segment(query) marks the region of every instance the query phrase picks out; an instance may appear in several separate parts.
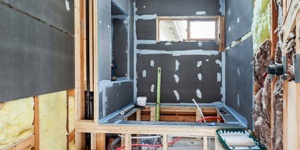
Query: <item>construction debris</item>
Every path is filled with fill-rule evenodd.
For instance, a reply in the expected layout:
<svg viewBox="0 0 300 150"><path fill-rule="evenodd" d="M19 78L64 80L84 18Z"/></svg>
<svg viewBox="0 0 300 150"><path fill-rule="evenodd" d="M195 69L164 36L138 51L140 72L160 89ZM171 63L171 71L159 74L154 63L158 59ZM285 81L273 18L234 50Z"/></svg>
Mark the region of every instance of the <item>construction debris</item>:
<svg viewBox="0 0 300 150"><path fill-rule="evenodd" d="M287 70L286 71L287 80L290 81L294 80L295 73L294 60L296 51L295 50L296 43L295 40L295 32L291 32L289 35L288 39L285 41L284 48L283 47L284 52L286 55Z"/></svg>

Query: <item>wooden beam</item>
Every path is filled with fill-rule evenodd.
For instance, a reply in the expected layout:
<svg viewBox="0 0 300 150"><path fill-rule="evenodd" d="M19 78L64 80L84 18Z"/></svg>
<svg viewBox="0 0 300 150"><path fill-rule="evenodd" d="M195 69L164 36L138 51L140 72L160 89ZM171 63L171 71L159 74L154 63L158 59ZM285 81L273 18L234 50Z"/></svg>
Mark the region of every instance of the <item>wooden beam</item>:
<svg viewBox="0 0 300 150"><path fill-rule="evenodd" d="M203 150L208 150L208 141L207 136L203 136Z"/></svg>
<svg viewBox="0 0 300 150"><path fill-rule="evenodd" d="M0 110L4 107L5 103L6 102L0 102Z"/></svg>
<svg viewBox="0 0 300 150"><path fill-rule="evenodd" d="M288 129L287 131L288 125L288 121L287 116L288 116L287 114L288 110L287 106L288 108L288 82L286 81L284 81L283 86L283 150L287 150L287 146L288 140L287 142L288 138L287 139L288 135Z"/></svg>
<svg viewBox="0 0 300 150"><path fill-rule="evenodd" d="M218 20L218 31L219 35L218 39L219 49L220 52L224 52L225 50L225 27L224 23L225 17L221 16L220 16Z"/></svg>
<svg viewBox="0 0 300 150"><path fill-rule="evenodd" d="M98 80L99 82L98 74L99 70L98 69L98 20L98 0L93 0L93 21L93 33L94 31L93 38L94 43L93 41L94 46L93 53L93 55L94 53L93 58L94 56L93 61L94 59L93 64L94 76L93 84L92 84L94 87L94 122L97 123L98 123L99 117L99 97Z"/></svg>
<svg viewBox="0 0 300 150"><path fill-rule="evenodd" d="M294 29L296 22L296 18L299 12L299 7L300 7L299 3L300 3L298 0L293 0L295 1L292 1L289 11L288 10L287 14L284 24L283 28L284 30L284 36L283 40L285 40L282 42L285 42L288 38L290 32Z"/></svg>
<svg viewBox="0 0 300 150"><path fill-rule="evenodd" d="M96 144L97 142L96 146L96 150L105 150L106 148L106 137L105 133L97 133L97 134L96 138L97 136Z"/></svg>
<svg viewBox="0 0 300 150"><path fill-rule="evenodd" d="M94 124L92 121L88 120L81 120L76 123L76 132L89 133L109 133L128 134L126 133L133 134L167 134L187 136L204 136L202 135L211 136L215 136L216 134L215 132L217 128L214 128L206 126L179 126L181 125L176 126L154 125L130 125L108 124Z"/></svg>
<svg viewBox="0 0 300 150"><path fill-rule="evenodd" d="M40 117L39 116L39 98L40 97L36 96L34 98L34 128L35 144L35 150L39 150L40 148L40 130L39 125L40 127L39 121Z"/></svg>
<svg viewBox="0 0 300 150"><path fill-rule="evenodd" d="M66 139L68 139L68 143L69 143L75 139L75 130L74 130L68 134L68 138Z"/></svg>
<svg viewBox="0 0 300 150"><path fill-rule="evenodd" d="M136 112L136 121L141 121L141 110L139 108Z"/></svg>
<svg viewBox="0 0 300 150"><path fill-rule="evenodd" d="M164 134L163 137L163 150L168 150L168 135Z"/></svg>
<svg viewBox="0 0 300 150"><path fill-rule="evenodd" d="M155 107L151 107L150 110L150 121L155 121L156 113L156 108Z"/></svg>
<svg viewBox="0 0 300 150"><path fill-rule="evenodd" d="M125 150L132 150L132 145L131 134L127 134L129 133L125 134Z"/></svg>
<svg viewBox="0 0 300 150"><path fill-rule="evenodd" d="M31 135L31 136L14 144L13 146L9 146L9 147L5 149L9 150L17 150L30 149L34 148L36 150L35 140L35 136L33 135Z"/></svg>
<svg viewBox="0 0 300 150"><path fill-rule="evenodd" d="M83 57L84 53L83 54L84 48L84 1L76 0L74 0L74 19L75 39L75 121L77 121L83 119L84 115L84 99L83 101L84 93L84 74L83 69L84 65L84 61ZM82 133L76 132L75 135L75 140L76 148L79 149L84 149L84 136Z"/></svg>

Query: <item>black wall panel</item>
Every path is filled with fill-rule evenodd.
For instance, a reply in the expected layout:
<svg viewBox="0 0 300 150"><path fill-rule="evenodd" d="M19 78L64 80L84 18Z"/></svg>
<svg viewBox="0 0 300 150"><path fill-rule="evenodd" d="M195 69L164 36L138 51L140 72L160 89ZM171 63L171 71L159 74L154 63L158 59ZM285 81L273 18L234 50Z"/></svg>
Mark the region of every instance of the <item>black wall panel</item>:
<svg viewBox="0 0 300 150"><path fill-rule="evenodd" d="M22 0L0 0L0 2L3 2L10 5L15 8L23 12L41 20L47 24L49 24L54 26L62 30L71 34L74 34L74 0Z"/></svg>
<svg viewBox="0 0 300 150"><path fill-rule="evenodd" d="M0 3L0 70L0 102L48 93L70 89L74 88L74 39L73 37L62 32L31 17Z"/></svg>
<svg viewBox="0 0 300 150"><path fill-rule="evenodd" d="M253 97L253 68L251 64L253 57L253 48L252 37L251 37L234 47L226 51L226 104L232 108L243 116L248 120L248 127L252 127L253 120L252 119Z"/></svg>
<svg viewBox="0 0 300 150"><path fill-rule="evenodd" d="M226 0L226 11L225 22L226 42L226 46L228 46L234 41L238 40L247 33L251 31L252 24L253 10L253 1L251 0Z"/></svg>
<svg viewBox="0 0 300 150"><path fill-rule="evenodd" d="M175 57L171 55L138 55L137 73L138 77L137 81L138 83L138 96L148 96L148 102L156 102L157 84L157 68L160 67L162 68L161 75L161 103L192 103L193 97L197 102L202 103L216 102L221 100L221 95L220 91L221 83L217 79L217 73L221 73L221 69L220 65L216 64L215 61L220 59L220 55L206 56L191 55L183 56L179 56ZM197 90L201 91L201 97L197 96ZM175 94L174 90L178 92L179 99ZM201 61L201 66L197 67L199 61ZM202 78L199 80L198 74L201 74ZM153 67L150 65L152 60L154 63ZM176 81L174 75L178 77L179 80ZM176 68L176 62L180 65Z"/></svg>

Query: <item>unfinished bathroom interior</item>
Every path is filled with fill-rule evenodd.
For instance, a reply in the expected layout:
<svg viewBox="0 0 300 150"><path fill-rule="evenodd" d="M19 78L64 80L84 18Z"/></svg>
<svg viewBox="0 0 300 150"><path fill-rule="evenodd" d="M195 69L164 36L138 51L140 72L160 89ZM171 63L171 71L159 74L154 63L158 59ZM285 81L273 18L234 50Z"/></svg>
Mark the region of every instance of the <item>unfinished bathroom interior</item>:
<svg viewBox="0 0 300 150"><path fill-rule="evenodd" d="M299 33L300 29L299 0L293 0L99 0L66 0L18 1L0 0L0 149L71 149L91 149L102 150L111 149L124 150L139 149L144 150L153 149L162 150L201 149L205 150L240 149L250 149L291 150L300 148L300 61Z"/></svg>

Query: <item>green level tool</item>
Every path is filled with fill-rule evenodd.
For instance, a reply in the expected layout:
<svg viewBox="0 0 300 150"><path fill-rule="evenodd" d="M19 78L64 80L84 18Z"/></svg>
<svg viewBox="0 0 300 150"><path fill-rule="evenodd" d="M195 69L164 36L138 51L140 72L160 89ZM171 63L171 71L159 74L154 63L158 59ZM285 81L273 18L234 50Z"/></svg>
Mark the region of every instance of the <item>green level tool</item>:
<svg viewBox="0 0 300 150"><path fill-rule="evenodd" d="M161 67L158 67L157 78L157 97L156 102L157 100L156 109L156 121L159 121L160 119L160 98L161 94L160 96L161 92Z"/></svg>

